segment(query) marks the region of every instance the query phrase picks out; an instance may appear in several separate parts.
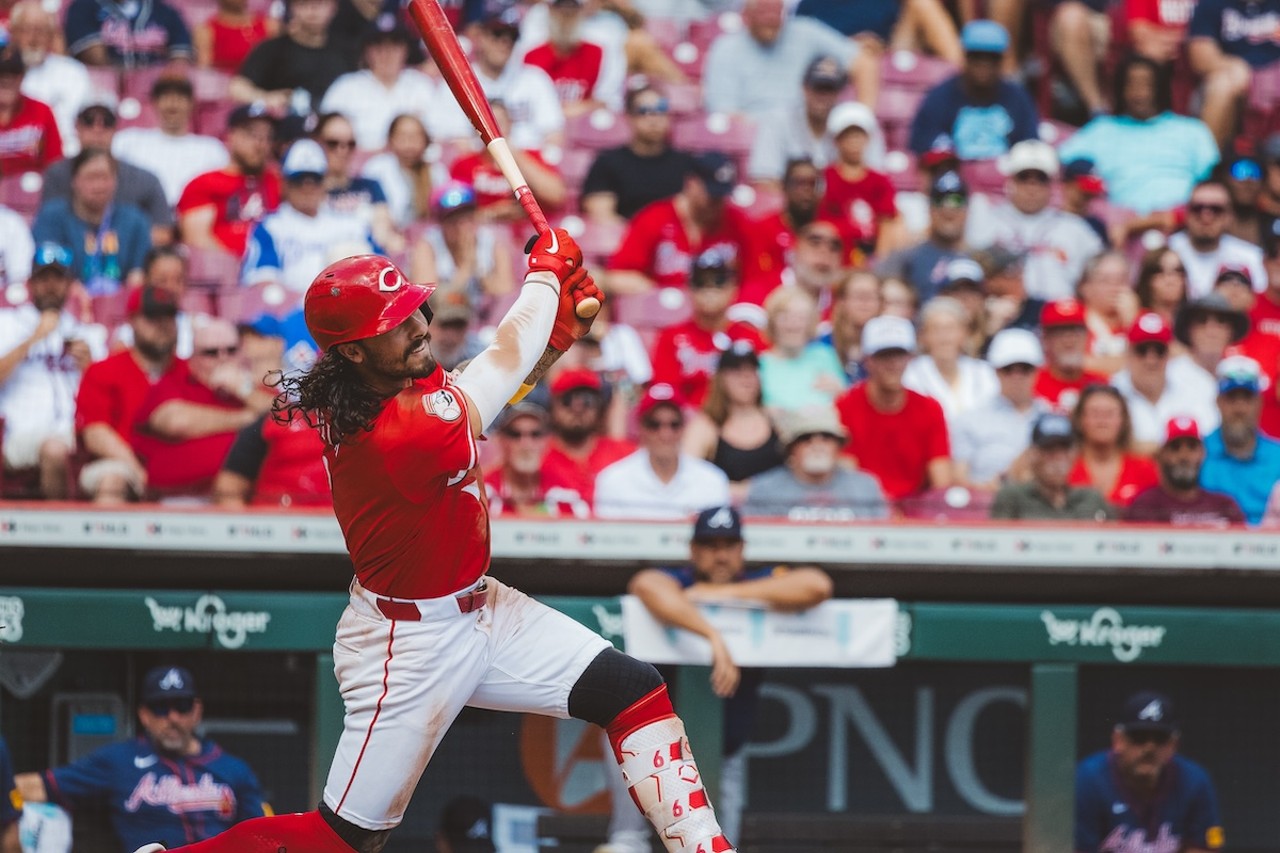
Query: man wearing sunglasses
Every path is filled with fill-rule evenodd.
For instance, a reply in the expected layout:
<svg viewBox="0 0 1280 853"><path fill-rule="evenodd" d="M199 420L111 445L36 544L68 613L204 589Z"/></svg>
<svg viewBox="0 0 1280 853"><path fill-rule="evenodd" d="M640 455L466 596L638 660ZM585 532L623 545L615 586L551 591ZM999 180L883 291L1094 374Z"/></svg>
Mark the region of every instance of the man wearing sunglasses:
<svg viewBox="0 0 1280 853"><path fill-rule="evenodd" d="M1224 836L1213 783L1203 767L1176 753L1181 739L1171 699L1159 693L1144 691L1129 697L1111 735L1111 748L1089 756L1078 764L1076 778L1075 852L1082 853L1128 850L1168 850L1183 853L1203 853L1223 847Z"/></svg>
<svg viewBox="0 0 1280 853"><path fill-rule="evenodd" d="M158 839L172 846L210 838L242 820L271 813L255 774L245 762L224 752L217 744L196 734L202 720L203 707L190 671L178 666L161 666L148 671L143 680L136 716L142 731L136 738L107 745L64 766L15 776L15 786L23 801L31 803L51 801L69 808L82 803L106 803L119 844L125 851Z"/></svg>
<svg viewBox="0 0 1280 853"><path fill-rule="evenodd" d="M1207 180L1196 185L1186 206L1185 229L1171 236L1167 244L1181 259L1186 269L1188 297L1194 299L1208 294L1213 288L1218 272L1225 266L1243 266L1249 270L1255 292L1265 291L1268 281L1261 248L1226 233L1231 217L1231 197L1227 186L1218 180Z"/></svg>

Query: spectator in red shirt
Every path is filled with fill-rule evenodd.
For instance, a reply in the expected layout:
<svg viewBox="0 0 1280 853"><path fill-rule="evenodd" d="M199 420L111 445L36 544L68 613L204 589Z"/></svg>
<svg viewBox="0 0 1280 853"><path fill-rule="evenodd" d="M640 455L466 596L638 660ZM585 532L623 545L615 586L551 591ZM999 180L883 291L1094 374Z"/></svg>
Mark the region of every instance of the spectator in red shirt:
<svg viewBox="0 0 1280 853"><path fill-rule="evenodd" d="M1108 385L1091 385L1083 390L1072 415L1074 429L1080 447L1068 479L1071 485L1094 487L1111 505L1121 508L1127 506L1135 496L1157 482L1158 474L1152 459L1133 452L1133 429L1128 405L1119 391Z"/></svg>
<svg viewBox="0 0 1280 853"><path fill-rule="evenodd" d="M761 305L769 292L780 283L798 231L815 219L821 196L820 190L822 178L821 172L810 159L797 159L787 162L783 178L783 205L781 209L751 222L748 254L742 259L742 278L744 286L744 300Z"/></svg>
<svg viewBox="0 0 1280 853"><path fill-rule="evenodd" d="M145 466L150 493L159 496L206 496L239 431L269 410L274 396L254 378L238 357L240 344L237 329L225 319L209 319L196 325L193 356L189 363L189 371L168 373L152 387L136 415L131 447Z"/></svg>
<svg viewBox="0 0 1280 853"><path fill-rule="evenodd" d="M1105 375L1084 370L1089 338L1083 305L1075 299L1065 299L1046 304L1041 313L1040 325L1046 366L1038 372L1035 383L1035 397L1044 400L1052 407L1060 411L1068 411L1074 408L1084 388L1094 384L1106 384L1108 379Z"/></svg>
<svg viewBox="0 0 1280 853"><path fill-rule="evenodd" d="M831 111L828 121L828 132L835 142L838 159L824 172L825 188L818 215L849 223L858 244L863 251L883 256L906 244L907 232L896 206L894 187L884 173L866 167L864 159L869 141L881 131L871 108L859 103L851 102L839 105Z"/></svg>
<svg viewBox="0 0 1280 853"><path fill-rule="evenodd" d="M636 447L633 443L603 435L605 400L603 384L596 372L580 368L570 368L560 372L551 382L550 426L552 431L551 446L543 460L542 475L575 492L590 505L594 498L595 476L604 468L633 452Z"/></svg>
<svg viewBox="0 0 1280 853"><path fill-rule="evenodd" d="M1139 493L1122 513L1125 521L1170 524L1176 526L1210 526L1245 525L1246 519L1236 500L1228 495L1203 489L1199 483L1200 472L1205 460L1205 449L1195 418L1183 416L1171 419L1166 426L1165 439L1156 457L1160 472L1160 482Z"/></svg>
<svg viewBox="0 0 1280 853"><path fill-rule="evenodd" d="M453 179L470 185L475 191L477 208L483 219L490 221L514 222L523 221L525 216L522 206L514 198L509 184L487 149L458 158L451 166L450 173ZM545 210L554 210L562 207L567 197L567 187L563 178L555 168L548 163L538 151L525 149L512 144L511 152L527 182L531 191ZM499 100L491 103L500 131L506 136L511 132L511 122L509 112Z"/></svg>
<svg viewBox="0 0 1280 853"><path fill-rule="evenodd" d="M1130 43L1134 52L1159 64L1171 63L1177 58L1186 39L1187 29L1195 5L1194 0L1124 0L1124 15Z"/></svg>
<svg viewBox="0 0 1280 853"><path fill-rule="evenodd" d="M736 258L745 256L749 230L747 217L741 210L729 204L728 199L738 181L738 171L734 161L720 152L704 152L695 156L681 192L672 198L652 203L636 214L623 237L621 245L608 264L608 290L620 294L646 293L660 287L682 287L686 286L693 258L710 248L720 246L731 248Z"/></svg>
<svg viewBox="0 0 1280 853"><path fill-rule="evenodd" d="M525 63L543 69L553 81L566 117L576 116L603 107L617 113L622 107L622 93L626 71L626 55L616 53L609 55L601 46L581 39L581 26L584 15L583 0L551 0L548 18L548 41L529 50L524 59Z"/></svg>
<svg viewBox="0 0 1280 853"><path fill-rule="evenodd" d="M137 413L154 385L163 378L181 379L188 374L187 363L176 356L178 302L170 291L148 284L131 290L127 300L128 326L131 331L132 346L88 367L80 386L76 402L76 420L80 446L94 459L82 468L79 480L81 490L99 504L117 504L146 495L147 472L131 445Z"/></svg>
<svg viewBox="0 0 1280 853"><path fill-rule="evenodd" d="M750 323L730 320L726 314L738 295L738 277L734 258L720 246L703 252L695 259L690 276L689 285L693 316L689 321L663 329L653 349L653 382L670 384L692 406L700 406L704 400L721 354L737 341L747 341L757 353L768 346L757 328Z"/></svg>
<svg viewBox="0 0 1280 853"><path fill-rule="evenodd" d="M549 449L550 425L547 411L535 403L525 401L509 408L493 434L502 452L502 464L485 476L485 483L491 514L497 516L553 516L585 518L590 517L590 506L573 487L559 481L557 472L544 470L544 460Z"/></svg>
<svg viewBox="0 0 1280 853"><path fill-rule="evenodd" d="M193 29L193 40L196 64L200 67L211 68L233 75L254 47L261 42L278 34L280 22L262 12L250 10L248 0L217 0L217 8L213 15Z"/></svg>
<svg viewBox="0 0 1280 853"><path fill-rule="evenodd" d="M185 188L178 202L179 228L183 242L195 248L225 250L238 258L243 256L252 228L268 213L275 211L280 202L282 185L280 174L269 164L276 121L258 105L245 105L236 108L229 116L226 140L231 162L226 168L197 176Z"/></svg>
<svg viewBox="0 0 1280 853"><path fill-rule="evenodd" d="M62 141L53 111L45 104L27 97L20 92L26 68L20 52L15 45L0 49L0 177L32 171L38 172L62 158Z"/></svg>
<svg viewBox="0 0 1280 853"><path fill-rule="evenodd" d="M894 501L932 489L945 488L953 483L953 471L947 427L941 406L933 399L905 388L901 380L910 358L916 351L915 332L910 321L900 317L882 316L871 319L863 328L862 345L868 379L855 385L835 404L850 438L843 451L856 460L861 468L879 479L887 498Z"/></svg>
<svg viewBox="0 0 1280 853"><path fill-rule="evenodd" d="M308 425L302 415L294 411L288 423L278 423L270 414L263 414L238 432L213 482L212 493L217 507L239 509L250 505L287 508L293 506L330 506L332 498L329 479L323 458L323 443L319 432Z"/></svg>

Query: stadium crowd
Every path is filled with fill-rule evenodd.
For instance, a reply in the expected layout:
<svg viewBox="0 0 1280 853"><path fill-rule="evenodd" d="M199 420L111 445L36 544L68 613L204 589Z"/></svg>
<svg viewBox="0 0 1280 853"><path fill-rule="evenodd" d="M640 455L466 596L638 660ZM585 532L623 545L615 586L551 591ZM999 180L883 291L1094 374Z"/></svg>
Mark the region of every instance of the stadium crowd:
<svg viewBox="0 0 1280 853"><path fill-rule="evenodd" d="M1185 525L1280 524L1280 0L1062 0L990 5L996 20L973 17L972 3L744 0L445 0L534 195L581 244L611 300L590 334L526 402L508 409L483 452L493 513L675 519L730 502L752 516L831 521L893 517L1124 520ZM514 297L530 227L394 0L148 2L0 0L0 497L268 506L327 505L328 487L315 430L270 418L272 372L305 370L317 356L299 307L311 278L334 258L373 251L396 259L414 280L437 281L431 346L445 369L464 368Z"/></svg>

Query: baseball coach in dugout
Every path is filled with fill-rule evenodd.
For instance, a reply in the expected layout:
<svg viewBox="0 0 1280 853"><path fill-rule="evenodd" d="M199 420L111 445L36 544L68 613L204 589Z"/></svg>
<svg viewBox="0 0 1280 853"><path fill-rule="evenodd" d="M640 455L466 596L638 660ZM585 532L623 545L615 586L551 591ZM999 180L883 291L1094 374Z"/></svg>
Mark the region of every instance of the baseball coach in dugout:
<svg viewBox="0 0 1280 853"><path fill-rule="evenodd" d="M532 247L522 293L498 326L494 340L455 380L436 363L430 348L431 286L408 283L396 265L379 256L359 256L339 261L320 273L305 295L305 321L324 354L307 374L283 377L276 417L302 413L324 438L334 504L356 572L334 644L335 671L346 708L344 727L317 811L249 820L208 841L179 849L206 853L377 853L400 822L417 782L446 731L464 706L578 718L604 727L632 795L671 853L722 853L733 850L717 821L664 682L653 667L624 655L577 622L490 577L490 526L475 441L525 383L533 383L549 363L543 352L566 350L591 327L574 313L577 302L603 296L582 265L582 252L565 230L541 234ZM165 849L151 844L137 853Z"/></svg>

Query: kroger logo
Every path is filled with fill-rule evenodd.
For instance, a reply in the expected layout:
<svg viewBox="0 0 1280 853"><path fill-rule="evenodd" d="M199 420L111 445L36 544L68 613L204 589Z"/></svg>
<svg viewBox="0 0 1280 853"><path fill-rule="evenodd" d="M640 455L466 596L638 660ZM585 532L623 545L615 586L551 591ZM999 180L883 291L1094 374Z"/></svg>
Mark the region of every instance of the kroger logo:
<svg viewBox="0 0 1280 853"><path fill-rule="evenodd" d="M1167 630L1164 626L1125 625L1121 614L1113 608L1105 607L1097 609L1087 620L1058 619L1051 611L1045 610L1040 615L1045 626L1050 644L1089 647L1110 647L1113 655L1119 661L1128 663L1136 660L1144 649L1160 647Z"/></svg>
<svg viewBox="0 0 1280 853"><path fill-rule="evenodd" d="M153 630L157 632L168 631L208 634L212 633L223 648L233 649L241 647L249 634L258 634L266 632L271 616L270 612L254 611L229 611L221 598L215 595L201 595L193 607L171 606L162 605L149 596L144 598L153 622Z"/></svg>

